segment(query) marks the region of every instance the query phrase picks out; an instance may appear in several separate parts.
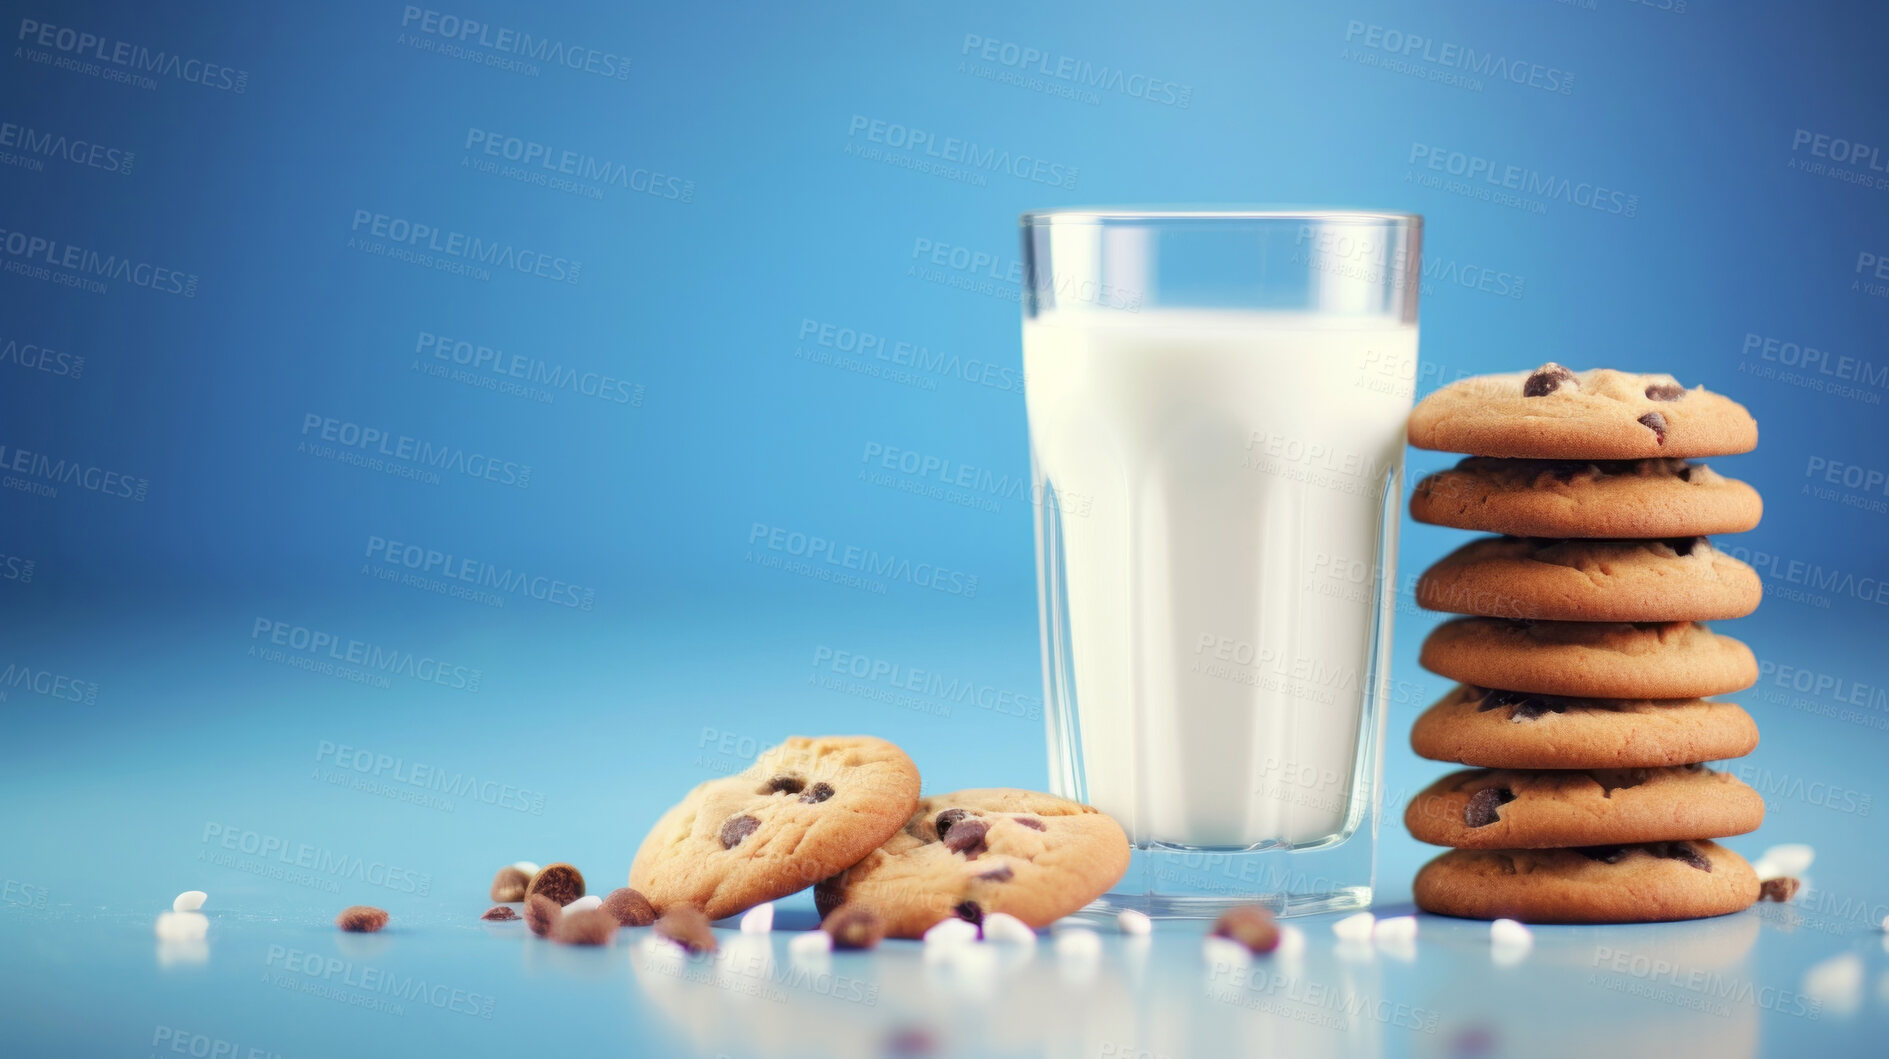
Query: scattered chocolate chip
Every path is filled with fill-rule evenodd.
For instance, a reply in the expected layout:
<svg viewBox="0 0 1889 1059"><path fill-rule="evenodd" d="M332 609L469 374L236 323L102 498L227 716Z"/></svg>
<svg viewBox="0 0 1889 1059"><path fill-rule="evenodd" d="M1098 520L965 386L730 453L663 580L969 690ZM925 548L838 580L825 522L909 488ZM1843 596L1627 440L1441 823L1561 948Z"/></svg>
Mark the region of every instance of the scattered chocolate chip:
<svg viewBox="0 0 1889 1059"><path fill-rule="evenodd" d="M1794 898L1801 884L1800 880L1794 877L1785 876L1765 880L1761 883L1760 900L1787 903Z"/></svg>
<svg viewBox="0 0 1889 1059"><path fill-rule="evenodd" d="M792 794L799 794L805 788L805 781L796 777L780 775L769 780L758 793L763 794L787 793Z"/></svg>
<svg viewBox="0 0 1889 1059"><path fill-rule="evenodd" d="M1479 828L1496 822L1499 818L1498 807L1515 799L1514 793L1506 788L1489 787L1478 791L1469 799L1464 812L1465 825L1472 828Z"/></svg>
<svg viewBox="0 0 1889 1059"><path fill-rule="evenodd" d="M1694 847L1684 842L1673 842L1654 847L1652 851L1655 855L1663 858L1679 860L1691 867L1710 873L1713 869L1710 861Z"/></svg>
<svg viewBox="0 0 1889 1059"><path fill-rule="evenodd" d="M527 925L533 934L542 937L546 936L562 916L562 907L549 897L542 894L533 894L527 900L523 915Z"/></svg>
<svg viewBox="0 0 1889 1059"><path fill-rule="evenodd" d="M1639 417L1637 421L1642 425L1654 431L1657 443L1663 445L1668 424L1664 416L1658 412L1649 412Z"/></svg>
<svg viewBox="0 0 1889 1059"><path fill-rule="evenodd" d="M376 932L385 927L390 918L389 913L384 910L369 906L356 905L344 909L335 919L336 926L344 932Z"/></svg>
<svg viewBox="0 0 1889 1059"><path fill-rule="evenodd" d="M1693 537L1687 538L1670 539L1664 542L1679 556L1683 557L1691 555L1697 546L1703 543L1703 538Z"/></svg>
<svg viewBox="0 0 1889 1059"><path fill-rule="evenodd" d="M1551 362L1542 366L1528 376L1523 385L1523 397L1546 396L1556 391L1562 384L1575 379L1573 372L1555 363Z"/></svg>
<svg viewBox="0 0 1889 1059"><path fill-rule="evenodd" d="M1012 818L1020 825L1039 831L1046 831L1046 825L1039 818L1028 816L1017 816Z"/></svg>
<svg viewBox="0 0 1889 1059"><path fill-rule="evenodd" d="M959 809L948 809L939 813L935 819L935 829L939 839L943 840L951 827L966 816L965 810Z"/></svg>
<svg viewBox="0 0 1889 1059"><path fill-rule="evenodd" d="M605 897L602 908L609 913L623 926L648 926L656 920L656 913L647 898L638 891L628 887L620 887Z"/></svg>
<svg viewBox="0 0 1889 1059"><path fill-rule="evenodd" d="M1656 383L1646 387L1645 396L1651 400L1667 402L1677 401L1684 397L1686 392L1684 388L1675 384Z"/></svg>
<svg viewBox="0 0 1889 1059"><path fill-rule="evenodd" d="M680 945L692 954L714 952L718 947L710 922L702 911L691 905L682 904L670 907L654 924L654 929L657 934Z"/></svg>
<svg viewBox="0 0 1889 1059"><path fill-rule="evenodd" d="M1009 881L1013 876L1013 869L1008 865L1002 865L996 868L978 874L976 878L980 880L995 882Z"/></svg>
<svg viewBox="0 0 1889 1059"><path fill-rule="evenodd" d="M602 908L591 908L562 916L553 928L550 936L552 940L567 944L595 946L610 944L620 926L616 918Z"/></svg>
<svg viewBox="0 0 1889 1059"><path fill-rule="evenodd" d="M835 792L833 787L825 782L817 782L800 795L798 800L803 803L816 804L831 798Z"/></svg>
<svg viewBox="0 0 1889 1059"><path fill-rule="evenodd" d="M760 826L760 820L750 815L742 814L730 818L724 822L719 833L720 840L725 849L734 847L755 831Z"/></svg>
<svg viewBox="0 0 1889 1059"><path fill-rule="evenodd" d="M843 905L826 916L819 927L832 937L833 945L835 949L872 949L885 937L885 926L878 917L866 909Z"/></svg>
<svg viewBox="0 0 1889 1059"><path fill-rule="evenodd" d="M989 826L987 822L974 816L958 820L949 830L949 834L943 840L945 845L951 852L965 854L969 860L986 851L985 840Z"/></svg>
<svg viewBox="0 0 1889 1059"><path fill-rule="evenodd" d="M1595 846L1593 847L1577 847L1575 851L1593 860L1611 864L1617 863L1628 854L1630 848L1623 846Z"/></svg>
<svg viewBox="0 0 1889 1059"><path fill-rule="evenodd" d="M497 902L520 902L526 899L530 876L515 866L509 865L498 870L494 877L490 890L490 899Z"/></svg>
<svg viewBox="0 0 1889 1059"><path fill-rule="evenodd" d="M527 889L527 896L542 894L554 901L561 907L585 895L585 882L579 870L567 863L559 862L542 867L532 879Z"/></svg>
<svg viewBox="0 0 1889 1059"><path fill-rule="evenodd" d="M1279 944L1280 932L1270 911L1258 905L1244 905L1227 910L1215 922L1210 933L1239 943L1255 954L1271 953Z"/></svg>
<svg viewBox="0 0 1889 1059"><path fill-rule="evenodd" d="M481 918L488 921L508 921L520 919L518 913L507 905L502 904L494 906L486 911Z"/></svg>
<svg viewBox="0 0 1889 1059"><path fill-rule="evenodd" d="M983 910L976 901L966 900L957 904L953 910L958 917L977 925L981 926L983 919Z"/></svg>

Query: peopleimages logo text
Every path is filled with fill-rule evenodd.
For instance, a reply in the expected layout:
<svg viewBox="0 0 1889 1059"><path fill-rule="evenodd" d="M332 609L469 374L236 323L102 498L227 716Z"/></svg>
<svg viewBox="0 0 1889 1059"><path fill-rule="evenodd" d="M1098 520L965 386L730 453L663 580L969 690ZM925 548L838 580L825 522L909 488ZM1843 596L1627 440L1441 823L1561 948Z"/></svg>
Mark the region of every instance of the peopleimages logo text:
<svg viewBox="0 0 1889 1059"><path fill-rule="evenodd" d="M450 580L463 582L560 606L588 611L594 607L595 590L553 578L533 575L528 572L371 534L367 539L365 555L368 559L390 566Z"/></svg>
<svg viewBox="0 0 1889 1059"><path fill-rule="evenodd" d="M30 18L22 18L16 40L71 56L81 57L147 74L155 74L217 90L241 94L245 92L249 75L246 71L169 53L124 41L103 37L87 32L40 22Z"/></svg>
<svg viewBox="0 0 1889 1059"><path fill-rule="evenodd" d="M97 251L58 240L14 230L0 229L0 251L14 258L104 279L118 280L159 292L196 297L198 276L147 262Z"/></svg>
<svg viewBox="0 0 1889 1059"><path fill-rule="evenodd" d="M1629 218L1637 216L1639 196L1612 189L1590 181L1574 181L1527 167L1413 141L1407 161L1434 171L1483 183L1505 190L1541 199L1565 202L1575 206Z"/></svg>
<svg viewBox="0 0 1889 1059"><path fill-rule="evenodd" d="M312 658L321 657L386 674L404 676L456 690L477 691L483 678L483 670L339 635L264 617L256 617L252 627L252 639Z"/></svg>
<svg viewBox="0 0 1889 1059"><path fill-rule="evenodd" d="M434 226L364 209L355 209L350 231L426 252L576 285L583 271L581 262L454 231L444 231Z"/></svg>
<svg viewBox="0 0 1889 1059"><path fill-rule="evenodd" d="M534 36L530 33L414 6L405 6L401 18L401 28L461 44L556 65L610 79L624 80L628 77L630 59L590 47Z"/></svg>
<svg viewBox="0 0 1889 1059"><path fill-rule="evenodd" d="M323 442L400 461L419 467L451 472L519 488L529 487L532 466L465 450L457 446L440 444L312 412L305 415L301 432L304 438L312 436Z"/></svg>

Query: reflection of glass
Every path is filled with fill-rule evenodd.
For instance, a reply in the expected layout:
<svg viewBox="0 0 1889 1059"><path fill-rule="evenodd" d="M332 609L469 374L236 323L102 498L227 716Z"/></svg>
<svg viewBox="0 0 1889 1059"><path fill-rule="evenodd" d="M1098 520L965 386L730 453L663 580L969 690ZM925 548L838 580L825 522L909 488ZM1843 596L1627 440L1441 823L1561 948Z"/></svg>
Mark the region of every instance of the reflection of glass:
<svg viewBox="0 0 1889 1059"><path fill-rule="evenodd" d="M1262 901L1289 913L1356 907L1370 903L1396 525L1404 426L1415 384L1420 218L1394 214L1128 211L1053 211L1025 215L1024 367L1038 507L1039 574L1052 784L1059 793L1099 806L1122 822L1138 850L1129 876L1108 902L1166 915L1209 915L1229 904Z"/></svg>

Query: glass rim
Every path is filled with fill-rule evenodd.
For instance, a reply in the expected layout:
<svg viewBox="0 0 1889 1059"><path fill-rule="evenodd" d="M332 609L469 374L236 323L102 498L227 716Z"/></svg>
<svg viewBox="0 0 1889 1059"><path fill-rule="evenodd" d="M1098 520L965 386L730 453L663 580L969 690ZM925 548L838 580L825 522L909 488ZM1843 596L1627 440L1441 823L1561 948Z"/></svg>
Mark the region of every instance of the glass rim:
<svg viewBox="0 0 1889 1059"><path fill-rule="evenodd" d="M1020 227L1037 227L1054 224L1090 224L1211 220L1235 220L1332 223L1377 223L1421 227L1423 218L1422 214L1393 211L1329 209L1302 209L1232 206L1149 206L1145 207L1062 207L1025 211L1018 216Z"/></svg>

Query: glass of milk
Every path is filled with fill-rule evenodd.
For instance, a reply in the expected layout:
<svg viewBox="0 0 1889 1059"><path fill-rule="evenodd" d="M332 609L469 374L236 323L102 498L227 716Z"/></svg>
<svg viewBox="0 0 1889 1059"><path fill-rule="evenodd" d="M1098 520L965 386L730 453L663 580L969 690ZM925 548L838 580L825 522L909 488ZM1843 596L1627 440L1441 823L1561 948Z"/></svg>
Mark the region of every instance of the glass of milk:
<svg viewBox="0 0 1889 1059"><path fill-rule="evenodd" d="M1024 214L1023 362L1037 502L1036 530L1051 783L1058 794L1097 806L1122 823L1136 848L1129 873L1097 910L1129 906L1157 916L1211 916L1233 904L1262 903L1289 915L1369 906L1372 895L1405 424L1416 380L1421 217L1404 213L1067 209Z"/></svg>

